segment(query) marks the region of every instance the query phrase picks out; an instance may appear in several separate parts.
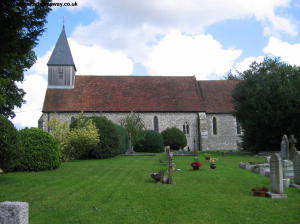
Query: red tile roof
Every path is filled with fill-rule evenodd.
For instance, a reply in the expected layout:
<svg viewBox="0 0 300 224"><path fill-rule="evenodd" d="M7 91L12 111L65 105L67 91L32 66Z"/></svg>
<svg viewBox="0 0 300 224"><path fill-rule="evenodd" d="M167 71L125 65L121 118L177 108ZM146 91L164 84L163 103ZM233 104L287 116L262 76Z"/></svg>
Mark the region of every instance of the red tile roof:
<svg viewBox="0 0 300 224"><path fill-rule="evenodd" d="M179 112L190 111L204 111L201 97L195 77L191 76L80 76L76 75L75 85L75 89L54 89L48 88L46 94L42 112L57 112L80 111L114 111L118 112L127 111L157 111Z"/></svg>
<svg viewBox="0 0 300 224"><path fill-rule="evenodd" d="M205 111L208 113L232 113L234 110L232 102L232 95L231 97L232 92L239 81L235 80L208 80L206 81L198 81L199 88L204 101L205 107Z"/></svg>

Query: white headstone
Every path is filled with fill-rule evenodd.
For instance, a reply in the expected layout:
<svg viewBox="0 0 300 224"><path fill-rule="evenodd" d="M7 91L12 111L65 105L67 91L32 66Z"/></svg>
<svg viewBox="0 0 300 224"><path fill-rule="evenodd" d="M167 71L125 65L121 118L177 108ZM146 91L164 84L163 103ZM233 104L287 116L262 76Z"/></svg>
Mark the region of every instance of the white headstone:
<svg viewBox="0 0 300 224"><path fill-rule="evenodd" d="M294 180L295 184L300 185L300 153L298 150L295 154L294 161L293 160L294 164L293 162L294 166Z"/></svg>
<svg viewBox="0 0 300 224"><path fill-rule="evenodd" d="M281 143L281 156L284 161L285 159L288 160L289 158L289 143L287 135L283 135Z"/></svg>
<svg viewBox="0 0 300 224"><path fill-rule="evenodd" d="M270 168L271 186L271 192L277 194L283 194L283 189L284 191L283 184L283 177L282 164L280 156L276 153L274 153L271 157L270 164Z"/></svg>

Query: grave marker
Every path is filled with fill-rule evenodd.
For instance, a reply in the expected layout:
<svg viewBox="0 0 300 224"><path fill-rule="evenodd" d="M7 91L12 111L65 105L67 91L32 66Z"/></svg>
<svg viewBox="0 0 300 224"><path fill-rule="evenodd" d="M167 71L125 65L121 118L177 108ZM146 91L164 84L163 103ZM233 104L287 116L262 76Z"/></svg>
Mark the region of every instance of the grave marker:
<svg viewBox="0 0 300 224"><path fill-rule="evenodd" d="M272 198L286 198L287 196L288 195L284 194L283 180L283 178L282 161L280 155L276 153L275 153L271 156L270 165L270 169L271 187L271 192L268 192L269 196Z"/></svg>

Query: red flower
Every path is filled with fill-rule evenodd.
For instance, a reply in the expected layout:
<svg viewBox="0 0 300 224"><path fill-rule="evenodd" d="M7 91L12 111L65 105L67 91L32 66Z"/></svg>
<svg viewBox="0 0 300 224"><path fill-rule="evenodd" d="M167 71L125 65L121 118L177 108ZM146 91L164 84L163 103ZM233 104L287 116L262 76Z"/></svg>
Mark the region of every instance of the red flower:
<svg viewBox="0 0 300 224"><path fill-rule="evenodd" d="M194 167L201 167L202 165L200 161L192 161L191 166Z"/></svg>

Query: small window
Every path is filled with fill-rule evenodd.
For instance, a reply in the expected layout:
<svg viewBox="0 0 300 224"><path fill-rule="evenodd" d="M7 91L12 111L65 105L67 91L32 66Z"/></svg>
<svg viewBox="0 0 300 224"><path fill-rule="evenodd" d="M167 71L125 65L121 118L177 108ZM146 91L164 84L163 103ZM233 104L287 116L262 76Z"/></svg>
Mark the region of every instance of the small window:
<svg viewBox="0 0 300 224"><path fill-rule="evenodd" d="M154 118L154 122L153 120L154 124L154 131L159 132L159 128L158 119L156 115Z"/></svg>
<svg viewBox="0 0 300 224"><path fill-rule="evenodd" d="M189 125L186 121L183 126L183 133L185 134L189 134L190 133L189 126Z"/></svg>
<svg viewBox="0 0 300 224"><path fill-rule="evenodd" d="M239 135L241 135L241 126L240 122L236 121L236 127L238 136Z"/></svg>
<svg viewBox="0 0 300 224"><path fill-rule="evenodd" d="M61 71L60 70L58 74L59 76L58 75L59 79L63 79L63 72Z"/></svg>
<svg viewBox="0 0 300 224"><path fill-rule="evenodd" d="M71 124L75 122L75 117L73 115L71 118Z"/></svg>
<svg viewBox="0 0 300 224"><path fill-rule="evenodd" d="M216 117L213 117L213 135L217 135L217 122Z"/></svg>

